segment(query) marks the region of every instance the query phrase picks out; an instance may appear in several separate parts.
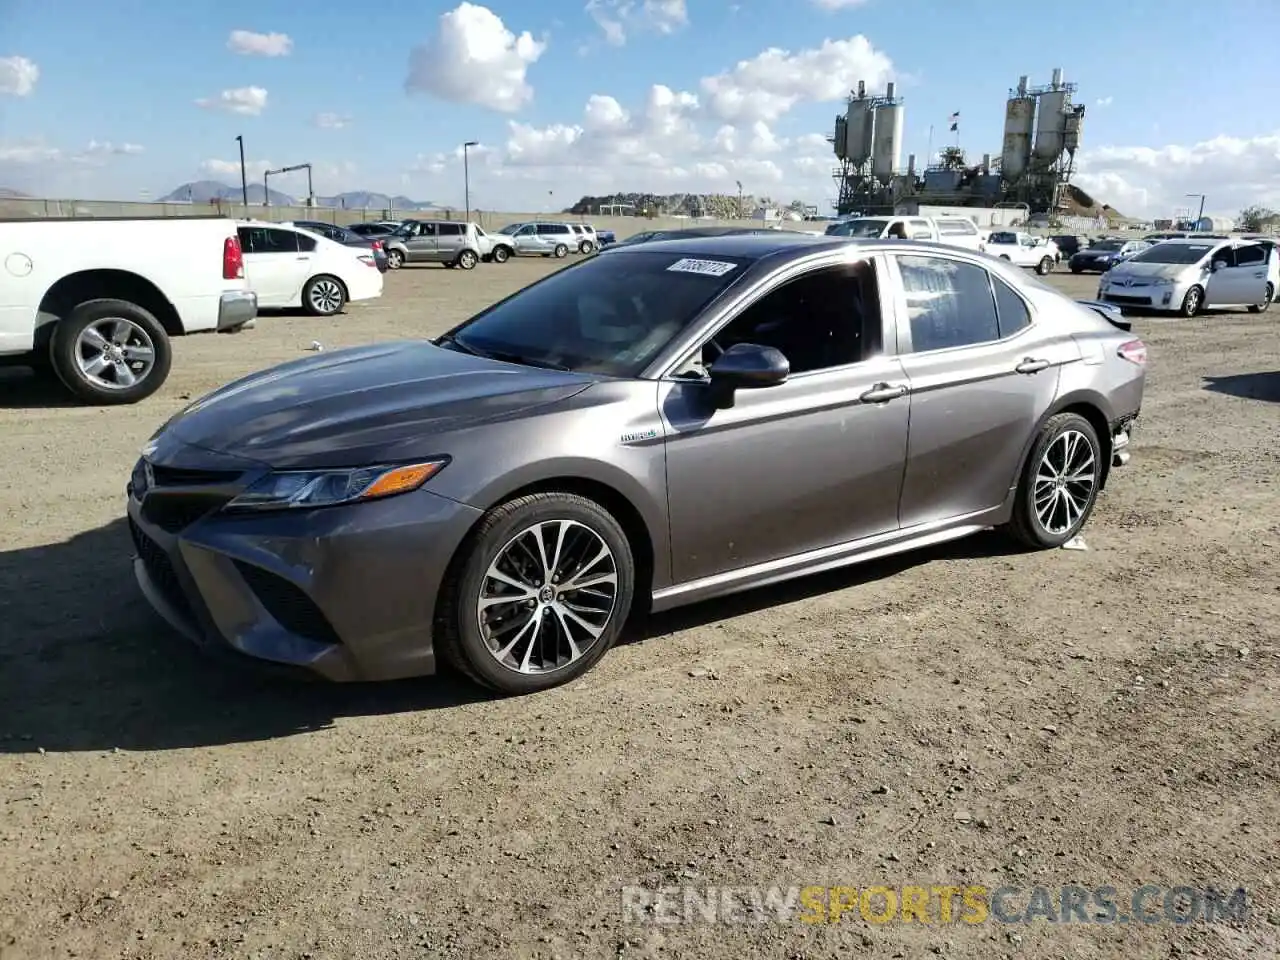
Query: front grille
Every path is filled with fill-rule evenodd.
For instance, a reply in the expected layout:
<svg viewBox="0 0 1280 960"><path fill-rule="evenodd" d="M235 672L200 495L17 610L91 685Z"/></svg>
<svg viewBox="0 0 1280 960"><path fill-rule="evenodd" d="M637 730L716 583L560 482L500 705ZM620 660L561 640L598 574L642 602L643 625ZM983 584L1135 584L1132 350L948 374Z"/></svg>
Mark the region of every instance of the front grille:
<svg viewBox="0 0 1280 960"><path fill-rule="evenodd" d="M1106 302L1115 303L1124 305L1145 306L1150 306L1152 301L1150 297L1145 297L1113 294L1107 293L1104 298Z"/></svg>
<svg viewBox="0 0 1280 960"><path fill-rule="evenodd" d="M218 485L233 483L242 475L239 471L222 471L183 469L152 464L152 472L156 486L173 486Z"/></svg>
<svg viewBox="0 0 1280 960"><path fill-rule="evenodd" d="M336 645L341 642L335 630L319 608L301 588L289 581L252 564L235 561L236 568L268 614L286 630L294 634L317 642Z"/></svg>
<svg viewBox="0 0 1280 960"><path fill-rule="evenodd" d="M239 472L177 468L152 464L140 459L131 474L130 492L142 501L142 513L147 521L170 533L178 533L204 516L226 504L234 496L236 482L243 475Z"/></svg>
<svg viewBox="0 0 1280 960"><path fill-rule="evenodd" d="M162 595L175 609L188 618L192 617L192 610L172 563L165 551L153 540L142 531L131 516L129 522L130 533L137 553L142 561L150 579Z"/></svg>
<svg viewBox="0 0 1280 960"><path fill-rule="evenodd" d="M172 494L154 490L142 503L142 514L151 523L170 533L178 533L214 510L226 504L231 498L225 495L191 494Z"/></svg>

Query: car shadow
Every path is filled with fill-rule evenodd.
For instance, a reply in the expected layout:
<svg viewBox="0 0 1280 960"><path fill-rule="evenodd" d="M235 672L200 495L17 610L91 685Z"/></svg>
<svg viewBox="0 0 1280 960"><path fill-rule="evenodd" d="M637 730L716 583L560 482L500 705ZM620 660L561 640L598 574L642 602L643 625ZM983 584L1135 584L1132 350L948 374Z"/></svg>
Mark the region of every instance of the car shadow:
<svg viewBox="0 0 1280 960"><path fill-rule="evenodd" d="M51 372L46 375L39 374L31 368L19 366L0 366L0 409L44 409L67 408L81 405Z"/></svg>
<svg viewBox="0 0 1280 960"><path fill-rule="evenodd" d="M1204 389L1211 391L1241 398L1259 400L1266 402L1280 402L1280 370L1266 372L1218 376L1204 376Z"/></svg>
<svg viewBox="0 0 1280 960"><path fill-rule="evenodd" d="M379 684L308 683L209 658L173 631L151 611L135 586L130 561L133 549L123 518L60 543L0 551L0 742L0 753L161 750L269 740L323 730L342 718L426 711L491 700L495 696L451 674ZM636 616L628 626L621 642L632 643L886 577L915 565L941 559L988 556L1015 551L1002 537L980 534L951 544L797 580L661 614Z"/></svg>

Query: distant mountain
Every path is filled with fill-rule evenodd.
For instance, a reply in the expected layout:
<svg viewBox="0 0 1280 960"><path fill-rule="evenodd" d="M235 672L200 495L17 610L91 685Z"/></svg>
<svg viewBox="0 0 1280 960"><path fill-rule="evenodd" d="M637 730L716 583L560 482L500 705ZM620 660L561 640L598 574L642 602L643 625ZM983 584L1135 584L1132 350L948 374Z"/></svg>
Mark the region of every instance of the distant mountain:
<svg viewBox="0 0 1280 960"><path fill-rule="evenodd" d="M9 188L0 187L0 199L29 199L30 195L20 191Z"/></svg>
<svg viewBox="0 0 1280 960"><path fill-rule="evenodd" d="M351 191L328 197L316 197L316 206L328 208L362 209L426 210L435 208L434 203L415 201L405 196L393 196L367 191ZM219 201L237 203L242 201L242 188L210 180L203 180L184 184L162 197L158 202L181 202L208 203ZM270 193L270 204L280 206L301 206L303 201L272 189ZM249 184L248 189L249 204L261 204L263 200L263 187L259 184Z"/></svg>
<svg viewBox="0 0 1280 960"><path fill-rule="evenodd" d="M233 187L217 181L203 180L184 184L162 197L157 202L177 202L210 203L215 201L242 202L242 191L240 187ZM269 194L271 204L285 206L298 204L296 200L288 195L273 189ZM250 204L261 204L263 200L263 187L259 184L249 184L247 191Z"/></svg>

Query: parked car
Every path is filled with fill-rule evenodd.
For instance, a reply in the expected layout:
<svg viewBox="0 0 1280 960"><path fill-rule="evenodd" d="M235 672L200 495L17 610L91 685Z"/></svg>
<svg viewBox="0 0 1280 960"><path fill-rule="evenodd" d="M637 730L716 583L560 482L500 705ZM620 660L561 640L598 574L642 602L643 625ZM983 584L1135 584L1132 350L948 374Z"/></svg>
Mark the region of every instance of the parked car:
<svg viewBox="0 0 1280 960"><path fill-rule="evenodd" d="M604 247L615 243L617 238L614 230L597 230L596 234L599 246Z"/></svg>
<svg viewBox="0 0 1280 960"><path fill-rule="evenodd" d="M1267 251L1268 259L1268 282L1272 292L1271 301L1276 302L1280 297L1280 239L1274 236L1254 234L1245 234L1241 239L1256 242Z"/></svg>
<svg viewBox="0 0 1280 960"><path fill-rule="evenodd" d="M385 273L388 269L388 260L381 240L359 235L339 226L317 221L290 221L283 224L312 232L344 246L369 249L374 257L375 264L380 272Z"/></svg>
<svg viewBox="0 0 1280 960"><path fill-rule="evenodd" d="M578 223L568 224L578 239L577 248L578 252L585 255L593 252L598 249L600 245L594 227L588 224Z"/></svg>
<svg viewBox="0 0 1280 960"><path fill-rule="evenodd" d="M1054 235L1048 238L1053 241L1059 251L1059 262L1063 257L1068 259L1091 245L1089 238L1079 235Z"/></svg>
<svg viewBox="0 0 1280 960"><path fill-rule="evenodd" d="M238 235L243 250L246 275L261 308L301 308L315 316L330 316L341 312L347 303L381 297L384 279L377 268L371 251L345 246L308 231L281 224L250 220L238 222Z"/></svg>
<svg viewBox="0 0 1280 960"><path fill-rule="evenodd" d="M128 512L141 591L164 617L208 648L230 650L334 680L391 679L450 667L504 693L525 693L566 683L592 667L614 643L633 608L660 610L1000 527L1033 549L1059 547L1081 531L1114 467L1127 461L1129 431L1142 406L1146 352L1141 340L1009 265L973 252L914 243L862 242L779 233L645 243L580 260L480 312L432 342L379 343L308 357L221 387L169 421L147 444L129 483ZM186 479L202 478L198 502ZM770 450L786 463L761 461Z"/></svg>
<svg viewBox="0 0 1280 960"><path fill-rule="evenodd" d="M1068 262L1069 269L1074 274L1089 272L1105 273L1118 263L1150 247L1150 243L1138 240L1105 239L1100 240L1071 256Z"/></svg>
<svg viewBox="0 0 1280 960"><path fill-rule="evenodd" d="M347 225L346 229L360 236L375 239L383 239L395 233L401 224L394 224L362 222Z"/></svg>
<svg viewBox="0 0 1280 960"><path fill-rule="evenodd" d="M504 263L514 255L514 246L509 237L501 234L489 234L477 225L474 225L478 242L480 246L481 259L486 262Z"/></svg>
<svg viewBox="0 0 1280 960"><path fill-rule="evenodd" d="M499 233L510 238L515 251L519 255L564 258L571 249L577 249L580 239L567 223L539 221L533 222L512 224L503 228Z"/></svg>
<svg viewBox="0 0 1280 960"><path fill-rule="evenodd" d="M1058 249L1052 240L1014 231L992 231L986 239L986 252L991 255L1010 262L1017 266L1034 269L1037 274L1044 275L1052 271L1058 260Z"/></svg>
<svg viewBox="0 0 1280 960"><path fill-rule="evenodd" d="M399 269L404 263L440 263L449 268L459 267L465 270L473 269L480 261L482 254L482 245L476 224L456 221L428 220L410 220L405 222L397 233L385 241L390 269Z"/></svg>
<svg viewBox="0 0 1280 960"><path fill-rule="evenodd" d="M146 219L20 219L0 221L0 263L6 268L0 290L0 364L29 366L56 378L81 402L100 405L135 403L153 394L167 379L173 358L170 337L207 331L234 332L253 324L258 302L246 279L241 247L233 220L208 217L159 217Z"/></svg>
<svg viewBox="0 0 1280 960"><path fill-rule="evenodd" d="M901 217L887 216L850 218L829 224L825 229L825 235L856 238L894 238L930 241L977 251L984 250L984 235L973 221L964 217Z"/></svg>
<svg viewBox="0 0 1280 960"><path fill-rule="evenodd" d="M1178 313L1185 317L1192 317L1208 308L1247 306L1251 312L1264 312L1275 298L1276 288L1269 276L1269 251L1257 242L1207 239L1169 239L1156 244L1116 266L1102 277L1096 299L1124 306Z"/></svg>

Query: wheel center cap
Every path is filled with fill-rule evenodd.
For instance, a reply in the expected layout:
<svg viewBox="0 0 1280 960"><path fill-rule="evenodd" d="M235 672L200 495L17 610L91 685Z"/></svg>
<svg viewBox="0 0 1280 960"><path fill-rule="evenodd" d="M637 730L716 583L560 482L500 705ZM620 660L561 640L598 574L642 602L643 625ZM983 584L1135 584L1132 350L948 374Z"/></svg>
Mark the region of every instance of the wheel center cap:
<svg viewBox="0 0 1280 960"><path fill-rule="evenodd" d="M539 601L544 604L551 604L556 598L556 590L550 586L544 586L539 593Z"/></svg>

